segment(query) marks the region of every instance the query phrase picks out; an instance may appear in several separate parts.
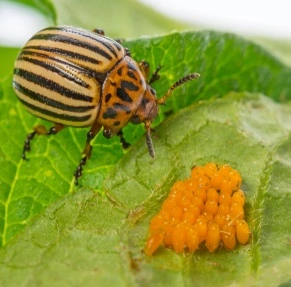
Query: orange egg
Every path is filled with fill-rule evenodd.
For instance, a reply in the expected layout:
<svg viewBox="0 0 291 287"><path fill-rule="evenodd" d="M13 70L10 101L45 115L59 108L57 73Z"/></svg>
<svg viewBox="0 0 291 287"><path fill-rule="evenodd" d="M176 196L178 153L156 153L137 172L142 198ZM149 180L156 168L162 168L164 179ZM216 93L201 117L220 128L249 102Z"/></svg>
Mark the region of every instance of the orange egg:
<svg viewBox="0 0 291 287"><path fill-rule="evenodd" d="M199 242L201 242L205 240L206 238L208 228L207 226L207 222L203 219L199 218L195 224L194 227L197 231L199 238Z"/></svg>
<svg viewBox="0 0 291 287"><path fill-rule="evenodd" d="M233 191L232 183L231 182L228 178L224 178L221 183L220 190L222 194L229 195L231 196Z"/></svg>
<svg viewBox="0 0 291 287"><path fill-rule="evenodd" d="M208 212L205 211L201 213L198 219L198 220L201 219L207 222L213 221L214 217L213 214L212 214Z"/></svg>
<svg viewBox="0 0 291 287"><path fill-rule="evenodd" d="M234 190L238 190L239 189L241 185L242 179L240 175L236 170L232 170L230 173L230 179L232 183L233 188Z"/></svg>
<svg viewBox="0 0 291 287"><path fill-rule="evenodd" d="M162 210L167 210L169 211L177 205L176 198L169 197L163 202L162 206Z"/></svg>
<svg viewBox="0 0 291 287"><path fill-rule="evenodd" d="M236 235L239 242L244 245L249 241L250 232L249 227L245 220L241 219L240 219L236 221Z"/></svg>
<svg viewBox="0 0 291 287"><path fill-rule="evenodd" d="M164 236L163 241L165 246L168 247L172 246L172 239L173 225L169 223L170 224L166 224L164 228Z"/></svg>
<svg viewBox="0 0 291 287"><path fill-rule="evenodd" d="M210 179L205 175L201 176L198 179L198 188L202 189L206 191L209 187L210 189L211 184Z"/></svg>
<svg viewBox="0 0 291 287"><path fill-rule="evenodd" d="M192 252L196 251L198 248L200 242L199 237L199 235L197 229L193 228L195 227L193 225L192 227L187 229L186 231L186 235L185 242L187 246L189 251Z"/></svg>
<svg viewBox="0 0 291 287"><path fill-rule="evenodd" d="M227 223L226 215L225 215L218 213L215 215L214 221L219 225L220 229L221 228Z"/></svg>
<svg viewBox="0 0 291 287"><path fill-rule="evenodd" d="M244 217L244 211L243 206L239 205L241 204L234 203L231 205L230 212L230 216L232 220L243 219Z"/></svg>
<svg viewBox="0 0 291 287"><path fill-rule="evenodd" d="M188 196L186 195L184 195L179 199L178 204L181 208L185 208L187 209L191 204L191 200L188 194Z"/></svg>
<svg viewBox="0 0 291 287"><path fill-rule="evenodd" d="M181 220L183 215L183 208L179 207L180 206L175 206L170 212L172 219Z"/></svg>
<svg viewBox="0 0 291 287"><path fill-rule="evenodd" d="M206 189L202 188L198 187L200 188L198 188L194 191L194 195L202 200L203 204L205 202L207 198Z"/></svg>
<svg viewBox="0 0 291 287"><path fill-rule="evenodd" d="M232 196L232 204L235 203L240 204L238 205L244 206L245 202L245 196L243 191L241 190L237 190L239 191L234 192Z"/></svg>
<svg viewBox="0 0 291 287"><path fill-rule="evenodd" d="M204 207L204 203L202 199L200 197L196 196L195 196L192 198L191 199L192 204L198 207L200 211L203 211Z"/></svg>
<svg viewBox="0 0 291 287"><path fill-rule="evenodd" d="M183 252L183 251L185 247L186 238L186 234L184 226L182 224L178 224L174 226L172 232L172 242L173 248L175 251L175 252L179 253Z"/></svg>
<svg viewBox="0 0 291 287"><path fill-rule="evenodd" d="M225 216L229 215L230 211L230 207L229 205L225 203L221 203L218 207L218 214L224 215Z"/></svg>
<svg viewBox="0 0 291 287"><path fill-rule="evenodd" d="M218 202L219 196L219 194L217 190L212 187L208 189L207 192L207 200L212 200Z"/></svg>
<svg viewBox="0 0 291 287"><path fill-rule="evenodd" d="M160 213L152 219L150 223L150 232L152 233L156 231L157 230L161 229L163 227L165 220L165 219L161 213Z"/></svg>
<svg viewBox="0 0 291 287"><path fill-rule="evenodd" d="M212 188L216 189L214 190L219 190L220 188L222 179L219 174L217 170L216 172L214 172L213 176L210 180Z"/></svg>
<svg viewBox="0 0 291 287"><path fill-rule="evenodd" d="M198 207L194 206L193 207L188 209L183 215L182 217L182 221L193 225L197 220L198 216L200 215L200 211L199 211Z"/></svg>
<svg viewBox="0 0 291 287"><path fill-rule="evenodd" d="M228 194L220 194L219 197L219 201L218 199L219 204L223 204L224 203L230 206L232 201L231 196Z"/></svg>
<svg viewBox="0 0 291 287"><path fill-rule="evenodd" d="M218 203L216 201L212 200L208 200L205 202L204 211L207 213L209 213L213 215L214 217L217 213L218 209Z"/></svg>
<svg viewBox="0 0 291 287"><path fill-rule="evenodd" d="M204 171L207 176L211 179L213 176L217 171L217 166L216 164L211 162L211 163L206 164L204 167Z"/></svg>
<svg viewBox="0 0 291 287"><path fill-rule="evenodd" d="M158 248L162 243L163 241L164 236L163 233L157 233L155 234L150 236L150 237L147 242L144 250L145 254L149 256L153 254Z"/></svg>
<svg viewBox="0 0 291 287"><path fill-rule="evenodd" d="M217 223L213 222L208 224L208 229L206 237L206 246L209 251L209 252L213 252L218 248L220 240L220 229Z"/></svg>
<svg viewBox="0 0 291 287"><path fill-rule="evenodd" d="M222 240L225 247L226 248L230 250L234 249L234 248L236 244L236 236L235 229L233 225L232 225L227 224L223 226L221 230L221 234L220 235Z"/></svg>
<svg viewBox="0 0 291 287"><path fill-rule="evenodd" d="M229 173L233 170L232 169L229 165L225 164L223 165L221 165L218 170L220 176L223 177L228 177Z"/></svg>
<svg viewBox="0 0 291 287"><path fill-rule="evenodd" d="M172 191L177 191L175 192L179 191L177 192L184 190L185 188L185 182L183 181L176 181L173 186L171 190Z"/></svg>

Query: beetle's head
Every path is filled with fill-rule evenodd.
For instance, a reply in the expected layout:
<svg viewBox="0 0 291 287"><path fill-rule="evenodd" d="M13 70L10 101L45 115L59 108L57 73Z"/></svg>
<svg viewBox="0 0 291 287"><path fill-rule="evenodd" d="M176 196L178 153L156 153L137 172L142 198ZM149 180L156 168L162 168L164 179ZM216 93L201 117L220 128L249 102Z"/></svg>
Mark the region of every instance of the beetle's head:
<svg viewBox="0 0 291 287"><path fill-rule="evenodd" d="M147 85L145 93L140 105L137 110L135 114L131 117L130 121L135 124L144 123L146 131L146 139L149 152L152 157L154 157L154 149L151 137L151 123L155 118L158 114L158 105L165 103L167 99L176 88L191 80L198 78L200 75L197 73L192 73L182 78L173 84L167 92L161 99L157 99L155 90L148 84Z"/></svg>
<svg viewBox="0 0 291 287"><path fill-rule="evenodd" d="M154 89L149 85L147 85L145 93L139 106L136 112L132 117L130 120L133 124L137 124L142 123L148 121L152 122L151 121L157 116L158 112L158 106L157 102L156 93Z"/></svg>
<svg viewBox="0 0 291 287"><path fill-rule="evenodd" d="M158 105L161 105L165 103L167 99L176 88L191 80L198 78L200 75L197 73L192 73L182 78L173 84L167 92L162 98L158 99L157 99L155 90L148 84L147 85L145 93L140 105L135 113L130 120L132 123L137 124L142 123L149 122L153 121L158 114Z"/></svg>

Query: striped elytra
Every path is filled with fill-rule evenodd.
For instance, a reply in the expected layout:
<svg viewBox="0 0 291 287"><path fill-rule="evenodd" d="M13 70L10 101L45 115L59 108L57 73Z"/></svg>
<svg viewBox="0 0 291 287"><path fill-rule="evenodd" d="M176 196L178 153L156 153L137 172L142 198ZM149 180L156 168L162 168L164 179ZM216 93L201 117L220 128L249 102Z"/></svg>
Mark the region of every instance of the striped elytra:
<svg viewBox="0 0 291 287"><path fill-rule="evenodd" d="M100 106L101 91L103 83L107 73L119 62L125 57L125 49L118 43L84 30L67 27L54 27L42 30L31 38L26 44L20 53L15 63L13 83L14 88L19 99L30 112L38 117L54 122L60 123L68 126L83 127L92 125L96 119Z"/></svg>
<svg viewBox="0 0 291 287"><path fill-rule="evenodd" d="M157 99L156 94L150 84L159 77L156 71L149 80L149 68L148 63L143 61L138 63L131 58L129 51L118 42L105 36L102 32L96 30L95 32L68 26L59 26L44 29L35 34L24 46L15 62L13 81L13 86L19 100L30 113L55 124L49 131L42 125L36 126L33 132L28 135L25 141L22 157L26 160L26 152L30 151L30 143L36 134L41 135L56 134L66 126L77 127L92 127L88 133L85 148L80 162L74 174L76 184L78 184L78 179L82 174L83 167L91 154L92 147L90 142L103 127L104 137L108 138L119 134L122 145L128 145L122 135L122 128L129 122L135 124L144 123L146 131L146 140L150 155L154 158L154 151L151 136L151 123L158 113L158 105L163 104L175 88L200 76L196 73L190 74L182 78L172 85L164 97Z"/></svg>

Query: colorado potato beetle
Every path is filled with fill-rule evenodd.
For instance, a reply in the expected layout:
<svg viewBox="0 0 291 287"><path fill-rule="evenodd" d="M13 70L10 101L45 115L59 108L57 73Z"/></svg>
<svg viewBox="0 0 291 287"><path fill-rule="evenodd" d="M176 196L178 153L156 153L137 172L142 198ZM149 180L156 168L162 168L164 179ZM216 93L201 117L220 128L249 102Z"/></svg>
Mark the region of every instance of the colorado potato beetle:
<svg viewBox="0 0 291 287"><path fill-rule="evenodd" d="M158 69L149 80L149 64L142 60L139 64L131 58L129 51L118 42L105 36L101 30L88 31L83 29L67 26L58 26L44 29L35 34L25 45L18 56L14 67L13 86L19 100L31 114L54 123L53 127L48 130L42 125L36 126L33 132L27 135L24 145L22 156L26 160L26 152L30 151L30 144L35 135L49 135L59 133L65 126L78 127L90 127L81 160L74 174L76 184L78 184L78 179L82 174L83 167L91 154L92 148L90 143L103 126L103 135L108 138L118 134L121 138L121 142L125 143L122 133L122 129L129 122L136 124L144 123L146 132L146 140L149 153L154 158L154 150L151 135L151 123L158 113L158 105L164 103L174 89L188 81L200 76L195 72L182 78L172 85L166 94L162 98L157 99L155 90L149 85L154 81L159 78Z"/></svg>

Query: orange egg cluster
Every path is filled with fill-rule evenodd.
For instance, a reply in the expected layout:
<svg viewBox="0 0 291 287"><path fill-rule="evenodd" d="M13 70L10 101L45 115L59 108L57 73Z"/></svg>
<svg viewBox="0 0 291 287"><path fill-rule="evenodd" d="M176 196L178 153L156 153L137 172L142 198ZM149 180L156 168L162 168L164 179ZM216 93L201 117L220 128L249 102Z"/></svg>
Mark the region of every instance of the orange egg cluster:
<svg viewBox="0 0 291 287"><path fill-rule="evenodd" d="M225 248L231 250L236 246L236 241L242 244L246 244L249 240L250 232L248 224L244 219L244 210L245 198L244 193L240 188L242 179L238 172L227 165L223 165L219 167L213 163L209 163L204 166L194 167L191 172L191 178L182 181L178 181L174 184L168 197L163 203L162 207L158 214L151 220L149 229L150 235L144 250L147 255L152 255L157 249L161 245L172 248L175 252L180 253L186 250L193 252L198 248L200 243L204 241L207 248L210 252L214 252L222 242Z"/></svg>

